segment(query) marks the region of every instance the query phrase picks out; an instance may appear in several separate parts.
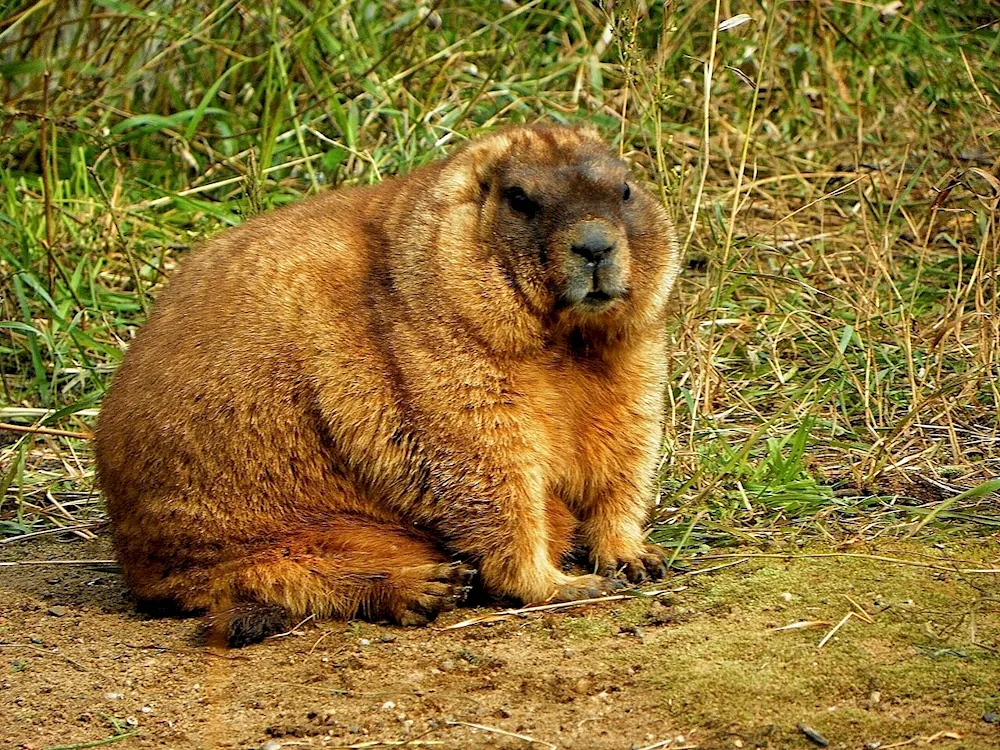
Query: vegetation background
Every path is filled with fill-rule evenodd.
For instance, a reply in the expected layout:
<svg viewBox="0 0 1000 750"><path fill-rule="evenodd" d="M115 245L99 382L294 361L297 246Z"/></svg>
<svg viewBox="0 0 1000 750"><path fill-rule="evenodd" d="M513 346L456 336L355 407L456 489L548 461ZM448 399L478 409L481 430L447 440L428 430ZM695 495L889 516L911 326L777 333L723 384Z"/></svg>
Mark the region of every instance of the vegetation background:
<svg viewBox="0 0 1000 750"><path fill-rule="evenodd" d="M198 240L259 212L341 184L376 181L433 160L478 133L511 121L590 122L599 126L670 206L684 242L688 266L678 291L658 539L674 546L911 532L930 521L983 534L1000 528L996 497L999 322L997 304L1000 137L1000 12L995 2L683 2L558 0L447 2L120 0L0 3L0 321L1 421L21 429L2 433L0 534L10 536L101 521L86 434L121 355L174 266Z"/></svg>
<svg viewBox="0 0 1000 750"><path fill-rule="evenodd" d="M997 747L1000 599L996 542L1000 539L1000 310L1000 5L996 2L825 0L603 0L0 0L0 655L0 745L81 748L128 740L129 746L247 747L269 736L348 747L399 745L414 737L462 748L493 741L496 747L683 748L810 747L803 720L844 749L958 742L964 749ZM687 259L670 325L674 343L655 538L670 548L679 573L656 597L444 632L328 623L307 649L294 637L222 658L198 647L198 625L138 618L116 576L97 576L87 565L109 554L88 435L111 375L172 270L200 240L259 212L344 184L373 182L439 158L466 139L505 123L541 120L595 123L674 214Z"/></svg>

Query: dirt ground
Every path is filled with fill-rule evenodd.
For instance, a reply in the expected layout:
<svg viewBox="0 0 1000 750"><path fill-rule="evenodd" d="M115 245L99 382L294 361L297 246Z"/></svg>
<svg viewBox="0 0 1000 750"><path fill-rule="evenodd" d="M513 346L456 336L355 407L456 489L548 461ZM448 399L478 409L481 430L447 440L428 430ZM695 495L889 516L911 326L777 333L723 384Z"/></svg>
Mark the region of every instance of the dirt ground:
<svg viewBox="0 0 1000 750"><path fill-rule="evenodd" d="M917 566L863 557L759 557L703 575L680 575L657 587L674 593L588 605L444 631L442 627L499 610L492 606L451 612L431 629L405 629L365 623L309 622L295 632L240 651L210 652L202 644L200 619L151 619L134 613L118 575L80 566L20 565L0 568L0 747L35 749L61 747L179 748L377 747L506 748L805 748L821 746L800 725L817 732L834 748L881 748L928 745L947 748L1000 748L1000 574L958 571L1000 567L1000 549L995 541L934 546L909 544L850 550L918 562ZM110 558L107 539L87 542L26 541L0 548L0 561ZM818 643L850 612L854 613L821 648ZM697 564L711 567L729 561L715 558ZM804 621L811 627L776 629Z"/></svg>

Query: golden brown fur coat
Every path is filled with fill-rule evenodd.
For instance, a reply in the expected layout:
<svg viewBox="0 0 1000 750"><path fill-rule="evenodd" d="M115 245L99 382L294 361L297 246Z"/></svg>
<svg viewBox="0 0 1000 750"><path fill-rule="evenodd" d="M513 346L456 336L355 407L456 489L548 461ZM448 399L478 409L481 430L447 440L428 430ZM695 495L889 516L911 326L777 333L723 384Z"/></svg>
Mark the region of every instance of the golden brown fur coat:
<svg viewBox="0 0 1000 750"><path fill-rule="evenodd" d="M626 167L588 130L514 127L473 142L448 158L378 186L333 191L230 228L185 259L130 348L104 402L96 434L99 477L113 523L116 548L129 586L143 605L209 611L219 634L235 646L261 639L303 615L386 618L405 623L423 623L463 599L475 567L487 592L527 602L585 597L606 589L616 571L634 580L663 574L662 558L644 544L643 527L653 499L666 364L665 304L679 266L674 233L662 207L628 178ZM574 544L585 550L601 575L569 576L559 566Z"/></svg>

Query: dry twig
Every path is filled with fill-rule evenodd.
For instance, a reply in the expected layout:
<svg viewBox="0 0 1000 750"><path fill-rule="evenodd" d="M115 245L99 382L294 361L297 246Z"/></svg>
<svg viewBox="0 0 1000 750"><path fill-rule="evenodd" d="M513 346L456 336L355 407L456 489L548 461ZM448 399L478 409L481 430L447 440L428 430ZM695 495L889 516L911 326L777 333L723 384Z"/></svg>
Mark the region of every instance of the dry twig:
<svg viewBox="0 0 1000 750"><path fill-rule="evenodd" d="M450 726L463 726L522 740L529 743L542 745L553 750L558 750L557 746L546 741L536 739L526 735L514 733L494 727L466 722L456 721L447 721L446 724Z"/></svg>

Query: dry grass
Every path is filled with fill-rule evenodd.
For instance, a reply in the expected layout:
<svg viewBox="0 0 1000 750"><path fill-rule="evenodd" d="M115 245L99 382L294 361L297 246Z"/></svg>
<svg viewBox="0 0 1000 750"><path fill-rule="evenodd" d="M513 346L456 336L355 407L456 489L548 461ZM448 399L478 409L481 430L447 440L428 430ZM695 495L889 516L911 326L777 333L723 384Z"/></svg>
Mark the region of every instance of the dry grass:
<svg viewBox="0 0 1000 750"><path fill-rule="evenodd" d="M197 240L249 215L337 184L372 181L438 157L453 143L510 120L588 120L603 128L662 195L686 235L689 264L678 297L658 539L679 550L737 541L781 544L804 537L867 538L946 529L995 534L1000 522L993 478L998 475L998 204L1000 200L1000 29L993 3L934 4L780 3L747 9L752 21L722 32L717 22L732 16L729 3L585 2L276 2L270 5L156 0L20 4L0 21L0 183L2 187L0 255L2 422L86 431L121 353L177 259ZM0 534L10 536L101 519L86 441L55 434L3 433Z"/></svg>

